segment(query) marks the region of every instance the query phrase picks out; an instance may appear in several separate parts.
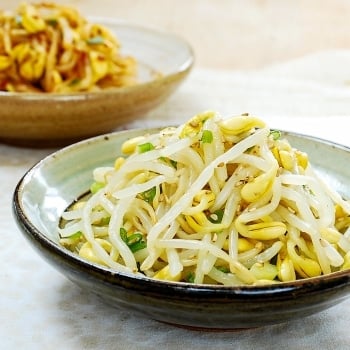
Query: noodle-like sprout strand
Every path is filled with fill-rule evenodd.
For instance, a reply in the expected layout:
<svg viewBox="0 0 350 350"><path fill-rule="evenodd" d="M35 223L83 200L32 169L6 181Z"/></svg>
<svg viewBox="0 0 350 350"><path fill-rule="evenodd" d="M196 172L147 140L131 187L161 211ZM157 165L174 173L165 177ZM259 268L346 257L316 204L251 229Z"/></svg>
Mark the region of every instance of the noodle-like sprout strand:
<svg viewBox="0 0 350 350"><path fill-rule="evenodd" d="M313 169L306 154L294 148L280 134L268 128L262 120L246 114L224 119L216 112L206 112L197 115L178 127L165 129L157 133L128 140L121 147L124 157L116 160L115 167L94 168L91 194L71 206L63 215L59 231L61 244L92 262L117 271L122 271L161 280L202 284L247 285L277 283L318 276L350 268L350 204L321 180Z"/></svg>

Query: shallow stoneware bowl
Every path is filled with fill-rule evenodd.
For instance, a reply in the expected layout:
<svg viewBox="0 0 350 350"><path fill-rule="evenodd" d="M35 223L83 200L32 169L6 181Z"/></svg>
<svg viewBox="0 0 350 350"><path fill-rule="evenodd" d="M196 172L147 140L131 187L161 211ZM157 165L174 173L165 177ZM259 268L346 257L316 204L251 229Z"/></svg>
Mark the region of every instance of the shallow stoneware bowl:
<svg viewBox="0 0 350 350"><path fill-rule="evenodd" d="M194 62L194 57L192 49L186 41L172 34L153 29L111 20L93 18L91 21L105 25L115 33L121 45L122 54L134 56L138 62L138 75L139 84L134 86L95 92L62 94L44 93L40 94L0 92L0 142L27 146L48 146L65 145L89 137L113 131L117 127L121 126L138 118L161 103L174 92L190 71Z"/></svg>
<svg viewBox="0 0 350 350"><path fill-rule="evenodd" d="M149 279L118 272L86 261L62 247L58 243L57 227L62 213L74 200L86 192L92 180L92 171L95 167L113 164L114 158L119 155L118 150L126 139L145 133L147 130L129 130L95 137L64 148L42 160L26 173L17 186L14 193L14 215L19 227L32 246L51 264L79 286L96 294L114 306L126 308L131 312L140 313L157 320L179 326L212 329L231 329L255 327L284 322L310 315L328 308L344 300L350 292L350 271L343 271L321 277L265 286L250 286L232 287L170 282ZM318 139L292 133L283 133L293 146L308 153L310 159L319 175L344 196L350 198L350 152L347 148ZM146 132L156 132L155 128Z"/></svg>

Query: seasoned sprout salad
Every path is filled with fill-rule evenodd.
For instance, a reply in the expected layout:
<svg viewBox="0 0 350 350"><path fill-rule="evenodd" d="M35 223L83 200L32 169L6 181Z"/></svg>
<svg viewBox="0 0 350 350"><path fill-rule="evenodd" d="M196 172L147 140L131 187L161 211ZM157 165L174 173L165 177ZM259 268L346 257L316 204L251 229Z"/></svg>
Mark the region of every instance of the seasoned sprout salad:
<svg viewBox="0 0 350 350"><path fill-rule="evenodd" d="M197 115L179 127L166 128L158 133L146 135L127 140L121 147L122 157L117 158L113 166L94 169L90 196L77 202L63 214L64 225L59 228L60 243L83 258L114 270L138 274L160 280L201 284L250 285L285 282L327 274L350 267L350 204L318 178L305 153L292 147L280 132L272 130L260 119L247 114L224 119L217 113L209 111Z"/></svg>
<svg viewBox="0 0 350 350"><path fill-rule="evenodd" d="M121 55L121 46L116 36L105 26L87 21L75 8L48 2L30 4L23 1L15 11L0 11L0 90L11 92L45 92L66 93L98 90L132 85L136 83L137 63L135 58Z"/></svg>

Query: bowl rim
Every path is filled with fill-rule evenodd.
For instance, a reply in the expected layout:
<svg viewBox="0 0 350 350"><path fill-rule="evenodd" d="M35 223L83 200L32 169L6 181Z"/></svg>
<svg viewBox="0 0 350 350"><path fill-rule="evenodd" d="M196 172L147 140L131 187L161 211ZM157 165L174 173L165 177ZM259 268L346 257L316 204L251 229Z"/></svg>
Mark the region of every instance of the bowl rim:
<svg viewBox="0 0 350 350"><path fill-rule="evenodd" d="M174 33L152 26L141 25L127 20L110 18L101 16L85 16L89 21L93 21L100 24L120 26L127 28L136 29L140 31L153 33L153 34L166 36L180 43L188 53L187 57L176 70L153 79L138 83L134 85L118 87L114 87L93 91L66 92L62 93L54 92L16 92L0 91L0 99L16 99L20 98L24 100L46 100L49 98L54 101L80 99L86 99L104 95L127 94L138 91L138 90L147 88L155 83L160 83L165 82L174 78L178 75L189 73L193 67L195 62L195 55L194 50L190 43L183 37Z"/></svg>
<svg viewBox="0 0 350 350"><path fill-rule="evenodd" d="M112 132L96 136L83 140L62 148L48 155L36 163L26 171L15 187L12 200L12 210L16 223L28 240L50 251L54 256L65 259L70 266L87 274L92 274L98 279L110 284L122 286L126 282L129 290L138 291L147 289L147 293L159 294L159 290L175 291L184 297L206 298L205 297L215 298L219 301L223 298L252 298L252 300L278 297L282 298L289 297L291 292L296 297L307 293L320 291L348 284L350 280L350 269L333 272L329 274L287 282L256 285L239 285L235 286L202 284L197 284L186 282L177 282L158 280L145 276L116 270L85 260L52 240L33 225L26 214L21 201L21 192L26 182L40 167L44 163L51 160L60 154L64 154L72 149L104 140L109 140L114 136L136 132L147 132L153 130L163 129L165 127L154 127L152 128L137 128ZM318 137L303 134L297 132L278 129L283 135L288 136L300 137L345 151L350 153L350 147Z"/></svg>

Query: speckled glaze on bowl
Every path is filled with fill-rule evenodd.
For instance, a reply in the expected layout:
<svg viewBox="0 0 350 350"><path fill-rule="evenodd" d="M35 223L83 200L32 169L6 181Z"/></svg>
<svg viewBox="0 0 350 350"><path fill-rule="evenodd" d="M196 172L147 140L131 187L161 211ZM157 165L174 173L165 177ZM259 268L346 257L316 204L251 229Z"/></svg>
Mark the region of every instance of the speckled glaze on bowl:
<svg viewBox="0 0 350 350"><path fill-rule="evenodd" d="M113 131L117 127L121 126L138 118L161 103L174 92L179 85L189 73L194 63L194 57L192 49L186 41L172 34L123 22L92 17L91 21L103 24L115 32L121 44L123 54L135 57L139 64L139 84L133 86L89 93L51 94L16 93L0 92L0 142L26 146L49 146L66 145L85 138ZM163 76L156 78L155 72L160 72Z"/></svg>
<svg viewBox="0 0 350 350"><path fill-rule="evenodd" d="M350 271L343 271L320 277L266 286L250 286L236 287L201 285L160 281L135 276L118 272L87 262L58 245L57 224L62 213L76 198L85 193L91 182L91 172L94 167L111 164L118 153L121 145L126 139L145 133L145 130L132 130L103 135L71 145L45 158L26 173L15 189L13 205L14 215L20 229L31 244L48 262L81 287L98 295L113 306L126 308L134 313L138 312L160 321L180 326L211 329L226 329L249 328L284 322L310 315L328 308L344 300L350 293ZM284 133L292 145L308 153L317 172L334 188L346 197L350 198L350 149L321 140L292 133ZM153 129L146 132L158 131Z"/></svg>

